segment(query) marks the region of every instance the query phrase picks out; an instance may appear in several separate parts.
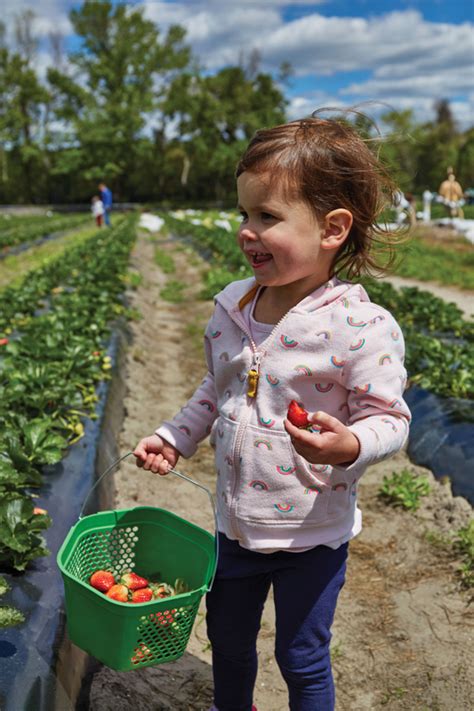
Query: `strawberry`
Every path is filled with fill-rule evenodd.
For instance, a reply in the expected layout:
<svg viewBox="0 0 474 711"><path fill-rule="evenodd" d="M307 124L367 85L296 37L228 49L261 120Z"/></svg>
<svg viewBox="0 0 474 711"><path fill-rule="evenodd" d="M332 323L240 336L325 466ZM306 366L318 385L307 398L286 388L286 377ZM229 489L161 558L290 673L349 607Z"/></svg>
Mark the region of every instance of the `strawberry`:
<svg viewBox="0 0 474 711"><path fill-rule="evenodd" d="M7 338L1 338L0 341L0 346L3 346L8 344L9 343L9 339Z"/></svg>
<svg viewBox="0 0 474 711"><path fill-rule="evenodd" d="M127 586L132 591L148 587L148 580L130 571L122 573L119 582L122 584Z"/></svg>
<svg viewBox="0 0 474 711"><path fill-rule="evenodd" d="M132 663L136 664L145 661L149 660L153 656L151 651L145 644L141 643L139 647L134 650L136 654L131 658Z"/></svg>
<svg viewBox="0 0 474 711"><path fill-rule="evenodd" d="M47 514L47 510L44 509L39 507L34 507L33 512L34 515L43 515Z"/></svg>
<svg viewBox="0 0 474 711"><path fill-rule="evenodd" d="M157 626L168 626L172 624L175 620L174 616L178 609L175 608L171 610L167 610L164 612L157 612L154 618L154 621Z"/></svg>
<svg viewBox="0 0 474 711"><path fill-rule="evenodd" d="M129 592L128 588L122 584L115 584L107 591L106 596L113 600L123 602L128 602L128 598Z"/></svg>
<svg viewBox="0 0 474 711"><path fill-rule="evenodd" d="M153 597L156 599L165 598L175 594L174 588L166 583L150 583L150 587L153 593Z"/></svg>
<svg viewBox="0 0 474 711"><path fill-rule="evenodd" d="M299 403L294 400L292 400L289 405L287 415L288 420L294 425L299 428L309 428L311 424L308 419L308 413Z"/></svg>
<svg viewBox="0 0 474 711"><path fill-rule="evenodd" d="M115 584L115 580L113 575L111 572L103 570L99 570L94 572L91 576L89 580L91 586L98 590L102 592L108 592Z"/></svg>
<svg viewBox="0 0 474 711"><path fill-rule="evenodd" d="M147 587L148 588L141 588L132 592L131 601L133 603L141 603L150 601L153 597L153 593L151 589Z"/></svg>

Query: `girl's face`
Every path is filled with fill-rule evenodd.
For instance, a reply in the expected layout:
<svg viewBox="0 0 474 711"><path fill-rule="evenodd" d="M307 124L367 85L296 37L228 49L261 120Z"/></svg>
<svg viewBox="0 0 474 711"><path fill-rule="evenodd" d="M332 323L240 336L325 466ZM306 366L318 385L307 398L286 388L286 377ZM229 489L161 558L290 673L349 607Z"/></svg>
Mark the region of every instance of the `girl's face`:
<svg viewBox="0 0 474 711"><path fill-rule="evenodd" d="M255 279L260 285L268 287L288 287L302 295L309 293L327 281L335 251L321 248L325 235L324 229L318 222L314 214L306 203L300 200L287 202L281 189L277 186L269 188L264 176L245 171L237 179L238 199L242 220L238 233L238 243L254 272Z"/></svg>

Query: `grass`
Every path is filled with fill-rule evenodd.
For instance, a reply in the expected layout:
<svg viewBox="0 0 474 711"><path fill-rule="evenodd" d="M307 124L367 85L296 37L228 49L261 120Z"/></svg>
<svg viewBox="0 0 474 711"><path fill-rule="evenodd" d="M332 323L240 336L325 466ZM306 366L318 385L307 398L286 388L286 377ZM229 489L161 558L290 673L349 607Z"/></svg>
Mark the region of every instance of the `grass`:
<svg viewBox="0 0 474 711"><path fill-rule="evenodd" d="M176 267L173 259L171 255L161 250L156 249L154 257L156 263L165 274L170 274L175 273Z"/></svg>
<svg viewBox="0 0 474 711"><path fill-rule="evenodd" d="M58 256L63 252L73 247L97 233L97 227L91 227L76 229L56 239L31 248L17 255L11 255L0 261L0 288L19 285L27 273L32 270L41 267L48 261Z"/></svg>
<svg viewBox="0 0 474 711"><path fill-rule="evenodd" d="M407 243L400 245L397 249L400 256L400 261L395 271L398 275L418 279L422 281L435 281L445 285L453 285L466 290L474 290L474 248L464 239L453 239L448 242L429 234L430 230L426 229L415 231Z"/></svg>
<svg viewBox="0 0 474 711"><path fill-rule="evenodd" d="M161 289L160 294L161 298L172 303L181 303L184 299L184 295L185 283L177 280L171 280Z"/></svg>
<svg viewBox="0 0 474 711"><path fill-rule="evenodd" d="M430 491L429 480L424 476L420 476L405 468L400 471L392 473L391 477L384 476L383 483L379 490L379 497L387 503L392 506L414 511L419 507L422 497L427 495Z"/></svg>
<svg viewBox="0 0 474 711"><path fill-rule="evenodd" d="M455 549L460 553L463 560L460 570L461 581L464 587L469 588L474 587L474 518L467 526L457 531L454 543Z"/></svg>

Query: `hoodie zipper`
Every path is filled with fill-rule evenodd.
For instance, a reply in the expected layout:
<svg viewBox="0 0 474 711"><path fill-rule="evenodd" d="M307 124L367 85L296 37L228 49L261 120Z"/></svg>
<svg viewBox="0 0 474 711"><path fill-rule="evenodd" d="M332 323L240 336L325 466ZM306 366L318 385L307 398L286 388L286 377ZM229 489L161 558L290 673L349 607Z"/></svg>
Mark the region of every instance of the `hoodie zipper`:
<svg viewBox="0 0 474 711"><path fill-rule="evenodd" d="M259 352L256 344L247 328L241 322L234 318L232 312L228 311L229 316L248 338L253 352L252 361L250 368L247 373L247 396L251 402L247 401L247 406L245 417L241 419L235 438L232 456L235 474L234 481L229 508L231 523L234 535L240 535L236 517L236 497L240 475L240 455L244 431L250 419L252 405L255 401L258 389L261 362L265 352ZM272 339L275 333L290 312L287 312L275 325L266 340Z"/></svg>

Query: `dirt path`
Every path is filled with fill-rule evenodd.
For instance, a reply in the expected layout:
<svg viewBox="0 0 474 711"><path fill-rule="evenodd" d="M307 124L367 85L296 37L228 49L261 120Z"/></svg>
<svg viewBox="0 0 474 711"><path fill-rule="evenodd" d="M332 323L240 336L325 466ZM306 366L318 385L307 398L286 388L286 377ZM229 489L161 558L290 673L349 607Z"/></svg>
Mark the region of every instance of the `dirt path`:
<svg viewBox="0 0 474 711"><path fill-rule="evenodd" d="M467 666L474 653L469 624L468 594L460 590L455 573L457 563L444 547L428 541L427 531L437 542L448 531L465 525L473 512L466 500L452 497L448 486L433 482L432 492L416 514L389 509L377 499L377 488L383 476L410 464L403 453L395 458L371 467L362 480L361 495L365 526L362 534L351 543L348 576L337 610L332 649L338 698L336 711L371 711L375 709L400 709L412 711L445 711L469 709L474 693ZM131 296L133 306L141 311L143 318L132 325L133 339L127 356L128 388L120 447L123 452L134 447L139 438L152 432L163 419L172 415L192 392L205 372L201 346L202 332L213 305L196 299L200 286L200 271L205 267L194 254L173 243L162 243L161 248L174 256L179 277L186 285L184 303L171 304L160 297L160 291L167 279L153 262L154 247L149 236L140 235L133 256L133 267L143 275L142 285ZM123 674L101 667L92 679L88 711L206 711L212 703L212 681L209 647L205 629L203 604L185 656L174 663ZM212 531L212 517L204 493L190 489L191 485L170 476L164 478L138 471L133 464L126 464L116 476L116 505L123 508L139 502L166 507ZM259 642L259 669L255 697L259 711L286 711L287 701L285 686L273 658L274 619L271 598L266 605ZM180 461L181 470L210 488L214 487L212 450L205 442L193 459Z"/></svg>

